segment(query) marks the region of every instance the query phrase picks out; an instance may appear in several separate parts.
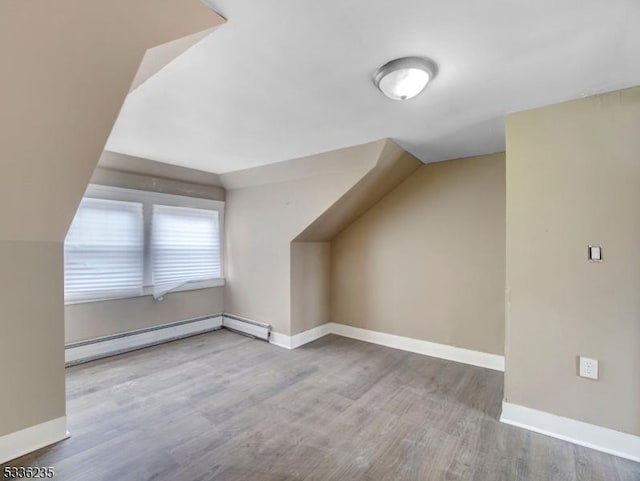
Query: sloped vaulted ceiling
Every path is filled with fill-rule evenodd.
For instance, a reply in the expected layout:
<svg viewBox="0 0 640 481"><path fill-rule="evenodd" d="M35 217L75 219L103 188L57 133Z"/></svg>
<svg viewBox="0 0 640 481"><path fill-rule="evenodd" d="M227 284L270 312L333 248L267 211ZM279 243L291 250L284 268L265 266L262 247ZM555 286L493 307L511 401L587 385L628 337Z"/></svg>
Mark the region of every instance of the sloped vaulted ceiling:
<svg viewBox="0 0 640 481"><path fill-rule="evenodd" d="M196 0L54 0L0 0L0 267L0 305L2 309L0 345L0 376L11 388L11 395L0 395L0 436L36 426L41 428L7 440L0 452L0 464L26 451L64 438L66 432L64 374L63 240L143 55L148 48L221 24L223 20Z"/></svg>
<svg viewBox="0 0 640 481"><path fill-rule="evenodd" d="M62 241L106 141L146 49L222 24L225 20L197 0L114 0L110 1L78 0L41 1L37 0L0 0L0 7L0 185L0 240L25 240Z"/></svg>
<svg viewBox="0 0 640 481"><path fill-rule="evenodd" d="M431 0L353 0L299 1L207 0L229 21L129 95L108 145L110 150L219 173L233 171L310 155L389 137L425 163L504 150L504 114L640 84L640 3L636 0L500 0L491 2ZM439 65L439 74L422 95L403 103L389 100L374 88L371 77L376 68L391 59L408 55L429 56Z"/></svg>

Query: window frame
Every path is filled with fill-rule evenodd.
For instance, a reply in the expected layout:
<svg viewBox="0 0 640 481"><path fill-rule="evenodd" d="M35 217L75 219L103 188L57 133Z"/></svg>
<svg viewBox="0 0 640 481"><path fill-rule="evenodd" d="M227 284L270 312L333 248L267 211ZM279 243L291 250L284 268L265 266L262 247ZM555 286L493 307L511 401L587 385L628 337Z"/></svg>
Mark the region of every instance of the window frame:
<svg viewBox="0 0 640 481"><path fill-rule="evenodd" d="M80 304L149 296L153 296L151 245L151 227L154 204L161 205L209 210L214 210L218 212L220 253L221 257L221 277L203 281L194 281L173 289L169 293L189 291L215 287L225 286L224 269L224 214L225 202L216 200L132 189L94 184L90 184L86 190L83 198L91 198L142 203L143 207L144 253L143 263L144 269L142 294L69 301L65 301L65 305Z"/></svg>

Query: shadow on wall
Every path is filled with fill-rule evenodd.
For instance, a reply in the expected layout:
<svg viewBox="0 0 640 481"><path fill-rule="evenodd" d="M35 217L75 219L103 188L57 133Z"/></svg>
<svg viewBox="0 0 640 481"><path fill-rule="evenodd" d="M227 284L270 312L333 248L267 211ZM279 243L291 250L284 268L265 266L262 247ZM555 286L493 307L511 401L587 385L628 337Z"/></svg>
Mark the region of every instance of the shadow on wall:
<svg viewBox="0 0 640 481"><path fill-rule="evenodd" d="M505 157L503 153L470 158L424 165L347 228L338 234L331 243L331 319L335 323L502 356L504 347L505 203Z"/></svg>
<svg viewBox="0 0 640 481"><path fill-rule="evenodd" d="M224 20L198 2L166 0L160 10L151 0L118 0L107 2L90 2L79 0L59 0L53 2L25 1L0 3L0 60L3 66L0 89L11 94L3 96L0 118L0 155L4 170L0 178L0 215L2 222L0 233L0 303L3 309L4 331L0 341L0 351L12 362L0 363L0 377L11 386L12 396L0 396L0 437L28 428L45 429L49 422L55 423L55 434L47 430L49 443L64 437L66 432L65 409L63 293L63 241L143 54L149 48L221 24ZM11 454L20 454L36 448L25 444ZM37 431L32 436L40 441ZM5 453L0 452L0 464Z"/></svg>
<svg viewBox="0 0 640 481"><path fill-rule="evenodd" d="M228 313L271 324L276 332L287 335L300 329L291 314L302 304L297 300L301 294L308 301L314 290L307 287L303 295L297 290L307 277L307 269L314 266L314 272L308 272L308 278L326 279L326 274L315 257L326 257L326 249L319 246L307 247L292 247L292 243L324 243L422 164L389 140L380 141L239 172L221 175L221 181L227 189L225 243L228 248L225 253L225 309ZM308 317L316 320L325 319L328 308L320 308L321 302L311 302L318 310ZM317 299L323 299L323 290L319 289ZM306 320L300 321L301 327L311 324ZM292 265L292 254L294 263L301 261L303 266ZM311 284L319 285L315 279Z"/></svg>
<svg viewBox="0 0 640 481"><path fill-rule="evenodd" d="M297 236L291 244L291 333L296 334L332 321L331 314L331 242L334 238L419 168L423 164L392 141L386 140L375 166L370 170L351 188Z"/></svg>

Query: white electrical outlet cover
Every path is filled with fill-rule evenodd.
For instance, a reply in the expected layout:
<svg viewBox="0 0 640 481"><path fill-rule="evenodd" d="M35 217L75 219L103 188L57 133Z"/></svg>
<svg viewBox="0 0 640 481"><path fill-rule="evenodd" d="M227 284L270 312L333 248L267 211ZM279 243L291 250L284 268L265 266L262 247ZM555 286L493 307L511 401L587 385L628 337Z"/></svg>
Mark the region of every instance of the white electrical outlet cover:
<svg viewBox="0 0 640 481"><path fill-rule="evenodd" d="M598 379L598 360L581 356L580 361L579 376L586 378L596 380Z"/></svg>

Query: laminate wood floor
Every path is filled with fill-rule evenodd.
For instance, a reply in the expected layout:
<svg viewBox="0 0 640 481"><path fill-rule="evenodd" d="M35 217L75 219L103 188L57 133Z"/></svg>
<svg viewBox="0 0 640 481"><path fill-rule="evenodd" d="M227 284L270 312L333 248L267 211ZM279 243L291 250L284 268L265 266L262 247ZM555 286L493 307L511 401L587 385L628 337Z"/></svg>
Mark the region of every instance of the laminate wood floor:
<svg viewBox="0 0 640 481"><path fill-rule="evenodd" d="M12 462L10 466L53 466L58 480L107 481L152 480L189 481L205 480L288 481L429 481L433 480L518 481L640 481L640 465L558 440L499 423L503 381L502 373L382 347L331 335L293 351L289 351L224 330L74 367L67 370L69 439Z"/></svg>

